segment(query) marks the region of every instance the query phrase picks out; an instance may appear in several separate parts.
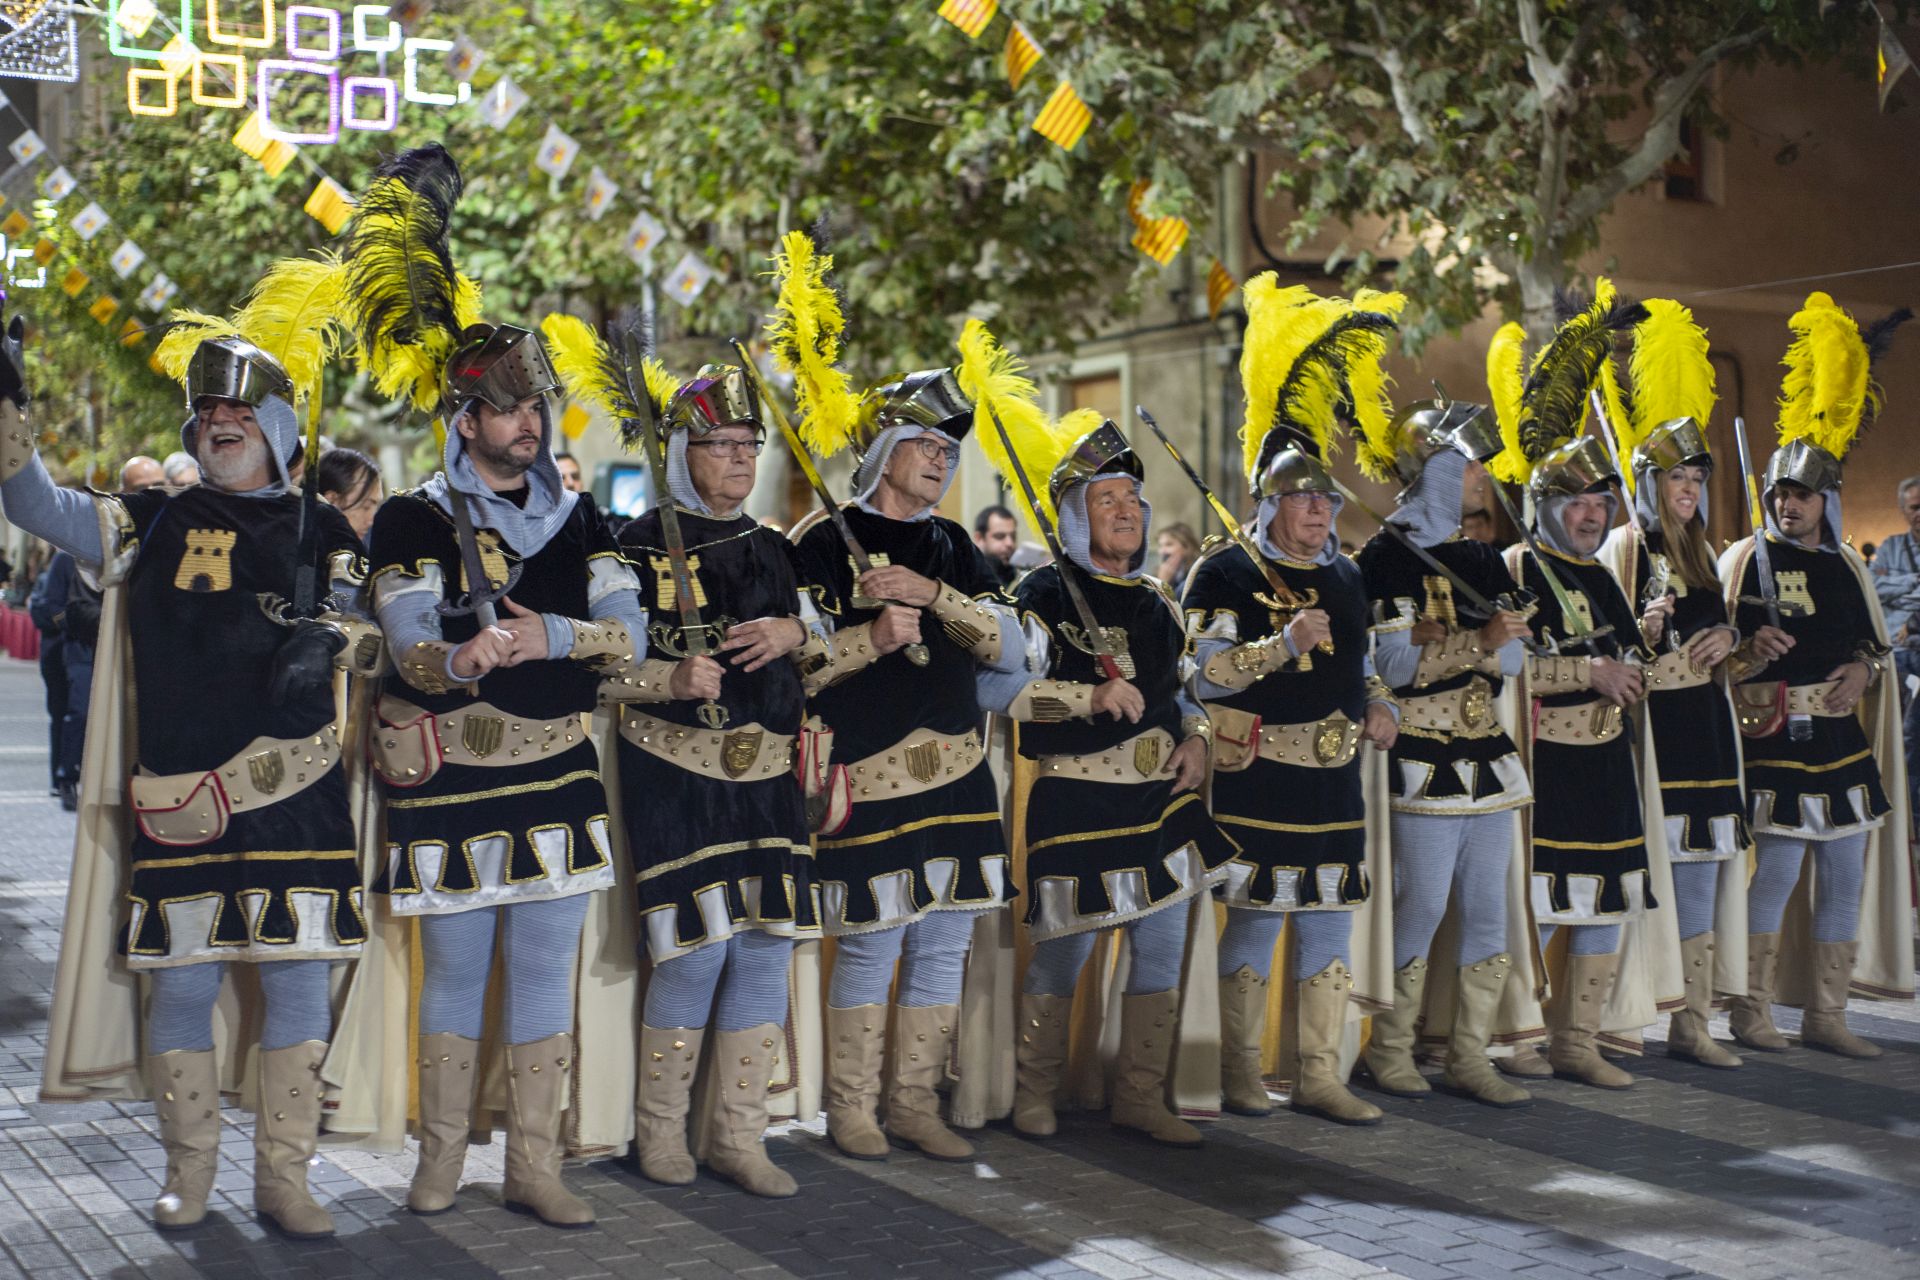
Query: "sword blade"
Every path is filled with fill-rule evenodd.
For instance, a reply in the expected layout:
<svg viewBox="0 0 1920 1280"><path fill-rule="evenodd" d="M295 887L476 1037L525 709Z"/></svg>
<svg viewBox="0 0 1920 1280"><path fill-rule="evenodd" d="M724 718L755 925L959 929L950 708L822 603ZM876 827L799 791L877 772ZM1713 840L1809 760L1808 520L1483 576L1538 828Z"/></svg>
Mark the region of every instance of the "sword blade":
<svg viewBox="0 0 1920 1280"><path fill-rule="evenodd" d="M1734 430L1743 484L1748 500L1750 524L1754 541L1754 558L1761 598L1771 626L1781 627L1781 612L1772 563L1771 551L1767 541L1764 508L1757 475L1753 466L1742 415L1735 417Z"/></svg>

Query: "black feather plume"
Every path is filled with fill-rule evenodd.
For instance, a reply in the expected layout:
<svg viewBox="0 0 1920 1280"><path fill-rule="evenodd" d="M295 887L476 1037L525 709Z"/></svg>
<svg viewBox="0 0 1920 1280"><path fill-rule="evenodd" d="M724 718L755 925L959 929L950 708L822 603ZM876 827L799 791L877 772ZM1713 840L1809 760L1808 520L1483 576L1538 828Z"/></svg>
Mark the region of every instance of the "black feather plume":
<svg viewBox="0 0 1920 1280"><path fill-rule="evenodd" d="M1862 337L1867 349L1870 365L1878 361L1889 349L1894 331L1914 317L1913 308L1902 307L1877 321L1863 331Z"/></svg>
<svg viewBox="0 0 1920 1280"><path fill-rule="evenodd" d="M391 156L378 167L352 218L343 256L352 326L357 336L359 356L382 395L405 396L423 410L432 409L438 400L440 372L460 340L460 283L448 244L451 217L464 189L458 166L443 146L433 143Z"/></svg>
<svg viewBox="0 0 1920 1280"><path fill-rule="evenodd" d="M1561 323L1533 367L1524 385L1518 434L1522 453L1535 461L1576 434L1587 410L1588 395L1598 382L1602 365L1612 358L1617 337L1648 317L1644 305L1617 296L1605 281L1596 298Z"/></svg>

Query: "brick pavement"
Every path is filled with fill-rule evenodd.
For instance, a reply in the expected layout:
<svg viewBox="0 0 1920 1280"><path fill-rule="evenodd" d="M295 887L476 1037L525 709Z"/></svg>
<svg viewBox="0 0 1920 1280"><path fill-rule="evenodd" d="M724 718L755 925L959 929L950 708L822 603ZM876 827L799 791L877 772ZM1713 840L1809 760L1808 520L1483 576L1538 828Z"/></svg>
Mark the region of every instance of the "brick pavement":
<svg viewBox="0 0 1920 1280"><path fill-rule="evenodd" d="M402 1208L410 1157L329 1151L312 1172L341 1229L337 1240L293 1245L268 1236L249 1216L251 1132L245 1113L227 1110L213 1216L202 1230L163 1237L146 1219L164 1165L148 1105L44 1106L36 1096L73 824L45 794L45 740L34 667L0 661L0 1271L0 1277L406 1277L411 1280L523 1277L801 1278L965 1275L1154 1278L1398 1276L1426 1280L1809 1276L1828 1272L1920 1278L1920 1014L1910 1007L1874 1005L1854 1024L1893 1051L1865 1064L1798 1050L1754 1060L1741 1072L1710 1072L1655 1056L1630 1063L1639 1085L1619 1094L1547 1082L1530 1109L1501 1113L1454 1099L1384 1100L1386 1123L1355 1131L1290 1115L1216 1123L1202 1152L1160 1150L1116 1135L1095 1116L1068 1116L1056 1141L1031 1143L1002 1128L985 1132L975 1164L948 1165L897 1154L883 1164L846 1161L804 1126L773 1140L774 1155L802 1184L796 1200L761 1202L707 1176L689 1188L657 1188L611 1160L570 1169L569 1181L601 1214L595 1231L554 1232L499 1206L500 1147L473 1147L459 1207L443 1216L419 1219Z"/></svg>

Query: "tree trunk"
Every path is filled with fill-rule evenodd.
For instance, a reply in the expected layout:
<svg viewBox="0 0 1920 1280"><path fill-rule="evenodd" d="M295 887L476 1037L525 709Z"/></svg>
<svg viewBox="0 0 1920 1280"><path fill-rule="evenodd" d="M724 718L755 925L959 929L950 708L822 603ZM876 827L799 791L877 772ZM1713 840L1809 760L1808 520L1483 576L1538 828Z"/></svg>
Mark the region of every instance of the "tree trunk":
<svg viewBox="0 0 1920 1280"><path fill-rule="evenodd" d="M1555 290L1565 282L1566 266L1555 251L1543 248L1521 262L1516 273L1521 295L1521 322L1527 333L1531 349L1537 351L1550 340L1556 327Z"/></svg>

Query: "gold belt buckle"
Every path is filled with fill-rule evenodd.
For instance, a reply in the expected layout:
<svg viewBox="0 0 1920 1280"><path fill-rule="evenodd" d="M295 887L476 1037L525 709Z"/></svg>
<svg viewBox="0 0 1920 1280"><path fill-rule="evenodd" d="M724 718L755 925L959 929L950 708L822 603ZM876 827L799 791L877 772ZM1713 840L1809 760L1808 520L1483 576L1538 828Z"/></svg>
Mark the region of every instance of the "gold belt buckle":
<svg viewBox="0 0 1920 1280"><path fill-rule="evenodd" d="M1314 759L1323 767L1330 766L1340 759L1345 749L1347 735L1346 728L1340 720L1331 718L1320 722L1316 728L1313 744Z"/></svg>
<svg viewBox="0 0 1920 1280"><path fill-rule="evenodd" d="M285 772L285 761L282 751L276 749L249 755L247 762L250 780L255 790L266 796L272 796L284 780Z"/></svg>
<svg viewBox="0 0 1920 1280"><path fill-rule="evenodd" d="M725 735L722 744L722 762L724 771L729 778L737 779L745 775L759 755L765 732L760 729L741 729Z"/></svg>
<svg viewBox="0 0 1920 1280"><path fill-rule="evenodd" d="M1157 736L1147 735L1136 741L1133 751L1133 763L1135 768L1143 778L1152 776L1159 768L1161 757L1161 743Z"/></svg>
<svg viewBox="0 0 1920 1280"><path fill-rule="evenodd" d="M923 784L932 780L938 772L940 765L941 744L936 740L913 744L904 751L905 766L911 778Z"/></svg>
<svg viewBox="0 0 1920 1280"><path fill-rule="evenodd" d="M462 745L477 759L483 759L498 749L504 739L505 721L502 717L469 714L462 718L461 733Z"/></svg>
<svg viewBox="0 0 1920 1280"><path fill-rule="evenodd" d="M1610 702L1603 702L1594 708L1591 717L1591 729L1596 741L1610 738L1620 724L1621 708Z"/></svg>
<svg viewBox="0 0 1920 1280"><path fill-rule="evenodd" d="M1477 728L1483 723L1491 707L1491 690L1487 682L1475 677L1463 691L1460 711L1462 727L1470 729Z"/></svg>

